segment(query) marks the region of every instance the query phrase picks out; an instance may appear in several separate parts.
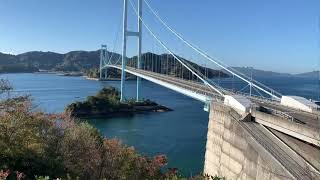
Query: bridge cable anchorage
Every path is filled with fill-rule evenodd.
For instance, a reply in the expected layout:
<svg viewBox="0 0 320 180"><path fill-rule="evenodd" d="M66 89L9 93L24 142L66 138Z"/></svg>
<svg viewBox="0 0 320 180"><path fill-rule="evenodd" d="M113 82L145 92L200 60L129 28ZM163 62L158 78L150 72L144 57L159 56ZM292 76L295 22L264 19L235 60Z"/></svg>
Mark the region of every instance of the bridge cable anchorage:
<svg viewBox="0 0 320 180"><path fill-rule="evenodd" d="M228 66L224 63L215 59L214 59L210 56L204 51L197 46L192 43L184 38L176 31L167 24L159 15L150 5L147 1L148 0L144 0L144 1L150 10L161 23L171 32L178 38L187 45L194 50L204 57L217 65L233 75L244 81L254 87L273 97L278 100L281 99L282 94L257 81L253 80L255 83L246 79L246 78L250 79L247 76L231 67ZM264 89L268 89L270 91L268 91ZM259 84L260 86L256 85Z"/></svg>
<svg viewBox="0 0 320 180"><path fill-rule="evenodd" d="M144 26L145 26L148 31L161 46L167 51L178 61L190 71L201 80L204 84L208 86L214 90L220 95L224 97L225 94L215 87L213 86L200 76L196 73L189 67L183 62L173 53L171 51L160 39L156 36L150 28L145 22L142 17L138 15L138 13L131 0L129 0L130 4L132 7L135 13L139 18Z"/></svg>

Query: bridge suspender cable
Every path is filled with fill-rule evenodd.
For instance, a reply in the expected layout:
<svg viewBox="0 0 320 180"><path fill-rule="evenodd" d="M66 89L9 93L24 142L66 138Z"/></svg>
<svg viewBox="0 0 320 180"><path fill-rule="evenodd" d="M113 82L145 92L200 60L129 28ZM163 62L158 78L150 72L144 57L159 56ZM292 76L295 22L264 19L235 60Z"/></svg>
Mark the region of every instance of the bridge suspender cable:
<svg viewBox="0 0 320 180"><path fill-rule="evenodd" d="M222 65L224 63L218 62L212 58L205 52L190 42L186 40L176 31L168 25L167 24L159 15L150 5L146 0L144 0L144 1L151 11L164 26L181 40L191 48L196 51L201 55L207 59L211 61L217 65L230 73L235 76L246 82L250 85L253 86L269 95L278 99L279 99L279 97L265 90L253 83L237 74L232 71L226 67ZM258 83L264 86L268 89L274 92L277 92L270 88L260 83ZM278 94L280 94L279 92Z"/></svg>
<svg viewBox="0 0 320 180"><path fill-rule="evenodd" d="M162 24L170 31L182 41L186 44L191 48L207 59L214 63L228 72L242 80L246 82L251 86L255 87L260 90L274 98L279 99L281 98L272 93L264 89L248 80L237 74L232 71L223 65L221 64L223 63L218 62L212 58L205 52L190 42L186 40L176 31L168 25L167 24L159 15L150 5L146 0L143 0L151 11ZM277 92L270 88L263 85L264 86L273 92ZM278 94L280 94L279 92Z"/></svg>
<svg viewBox="0 0 320 180"><path fill-rule="evenodd" d="M130 3L135 13L139 18L144 26L145 26L148 31L162 47L166 50L177 60L191 72L203 82L203 83L211 88L222 96L224 96L224 95L220 90L213 86L200 76L196 73L182 61L173 53L170 50L153 32L150 28L144 21L140 15L139 17L139 15L131 0L129 0Z"/></svg>

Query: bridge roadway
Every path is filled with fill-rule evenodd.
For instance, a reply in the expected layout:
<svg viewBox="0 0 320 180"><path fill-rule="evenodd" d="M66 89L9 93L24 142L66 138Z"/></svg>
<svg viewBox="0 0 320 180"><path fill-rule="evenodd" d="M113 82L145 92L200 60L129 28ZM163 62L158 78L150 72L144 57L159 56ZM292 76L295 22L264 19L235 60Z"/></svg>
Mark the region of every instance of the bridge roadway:
<svg viewBox="0 0 320 180"><path fill-rule="evenodd" d="M263 98L256 96L250 96L250 95L238 92L236 93L229 90L224 90L220 89L227 95L232 95L237 94L245 96L253 102L257 106L262 106L268 109L274 110L278 116L282 114L293 119L290 120L301 123L307 126L319 128L320 130L320 124L318 119L320 114L310 113L301 111L284 106L279 103L281 102L270 100L272 99ZM200 95L206 96L208 100L210 99L223 101L223 97L219 94L211 89L206 85L202 83L194 81L186 80L168 75L152 72L130 67L127 67L127 72L134 72L146 76L177 86L177 87L191 91ZM121 69L121 66L110 65L110 67Z"/></svg>

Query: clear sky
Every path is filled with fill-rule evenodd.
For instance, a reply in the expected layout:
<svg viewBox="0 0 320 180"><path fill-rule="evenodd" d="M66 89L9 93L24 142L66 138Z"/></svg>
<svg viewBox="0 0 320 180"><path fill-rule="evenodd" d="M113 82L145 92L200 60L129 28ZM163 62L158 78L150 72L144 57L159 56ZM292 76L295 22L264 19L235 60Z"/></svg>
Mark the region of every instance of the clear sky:
<svg viewBox="0 0 320 180"><path fill-rule="evenodd" d="M157 10L163 18L186 38L197 44L213 56L232 66L251 66L261 69L295 73L320 69L320 51L320 0L149 0L150 4ZM115 43L115 51L120 52L122 6L123 0L0 0L0 51L16 54L34 50L53 51L63 53L73 50L97 50L102 43L107 44L112 51ZM185 48L156 22L149 12L145 7L144 17L157 34L174 50L187 57L195 57L192 53ZM143 43L144 51L154 50L161 53L160 47L151 42L151 38L144 29L145 37ZM129 55L134 55L136 41L129 39ZM136 20L131 10L129 14L130 28L134 29Z"/></svg>

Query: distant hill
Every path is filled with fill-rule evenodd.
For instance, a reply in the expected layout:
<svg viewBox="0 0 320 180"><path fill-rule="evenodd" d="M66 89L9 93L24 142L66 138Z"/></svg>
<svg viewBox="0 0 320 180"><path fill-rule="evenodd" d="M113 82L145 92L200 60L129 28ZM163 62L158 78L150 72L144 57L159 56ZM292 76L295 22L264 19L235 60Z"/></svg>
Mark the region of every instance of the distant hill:
<svg viewBox="0 0 320 180"><path fill-rule="evenodd" d="M10 69L15 66L20 67L16 69L25 69L29 68L33 71L36 71L40 69L46 70L65 71L85 71L91 68L97 68L99 65L99 61L100 51L96 51L74 51L63 54L52 52L33 51L24 53L23 54L13 55L8 54L0 53L0 73L7 72L2 70L10 66L9 70ZM114 53L114 59L119 57L119 54ZM109 56L113 53L109 52ZM11 72L16 72L15 70Z"/></svg>
<svg viewBox="0 0 320 180"><path fill-rule="evenodd" d="M308 72L294 75L297 77L310 78L315 79L319 79L319 73L320 75L319 71L311 71L313 72Z"/></svg>
<svg viewBox="0 0 320 180"><path fill-rule="evenodd" d="M294 75L287 73L281 73L270 71L260 70L249 67L232 67L236 70L248 76L249 77L251 77L251 72L253 76L253 78L260 77L291 77Z"/></svg>
<svg viewBox="0 0 320 180"><path fill-rule="evenodd" d="M234 67L232 68L248 76L249 77L251 76L251 72L253 74L253 78L262 77L293 77L306 78L310 78L315 79L319 78L319 71L315 71L298 74L281 73L277 72L260 70L249 67Z"/></svg>
<svg viewBox="0 0 320 180"><path fill-rule="evenodd" d="M251 71L252 73L254 78L259 77L292 77L303 78L307 78L318 79L319 77L319 71L315 71L298 74L280 73L271 71L267 71L256 69L249 67L233 67L233 68L242 73L248 76L249 78L251 75Z"/></svg>
<svg viewBox="0 0 320 180"><path fill-rule="evenodd" d="M95 51L73 51L63 54L52 52L33 51L15 55L0 53L0 73L17 72L35 72L40 70L65 71L65 72L76 71L83 72L92 75L93 77L97 77L100 60L100 50ZM185 68L175 61L173 56L168 54L162 54L160 55L149 52L142 54L142 65L145 70L161 73L175 75L185 79L192 78L191 73ZM222 71L206 68L193 63L181 57L179 58L186 63L191 65L197 70L211 78L219 76L222 77L228 77L228 75ZM111 52L107 52L112 62L121 61L121 55ZM137 57L128 58L128 65L134 67L136 66ZM111 70L109 74L115 74L115 76L120 76L119 72L112 72L116 70Z"/></svg>
<svg viewBox="0 0 320 180"><path fill-rule="evenodd" d="M168 54L162 54L160 55L148 52L142 55L142 69L159 73L175 75L175 76L180 77L186 79L192 78L192 75L189 70L188 70L175 60L175 59L172 55ZM198 65L182 57L178 57L180 60L194 68L194 72L195 71L201 72L204 76L205 74L208 78L212 78L220 76L221 77L228 77L230 76L221 71L203 67L203 66ZM135 66L135 63L137 59L136 55L128 60L128 65L131 66Z"/></svg>
<svg viewBox="0 0 320 180"><path fill-rule="evenodd" d="M17 62L17 57L15 55L5 54L0 52L0 65L8 65L17 63L18 61Z"/></svg>

